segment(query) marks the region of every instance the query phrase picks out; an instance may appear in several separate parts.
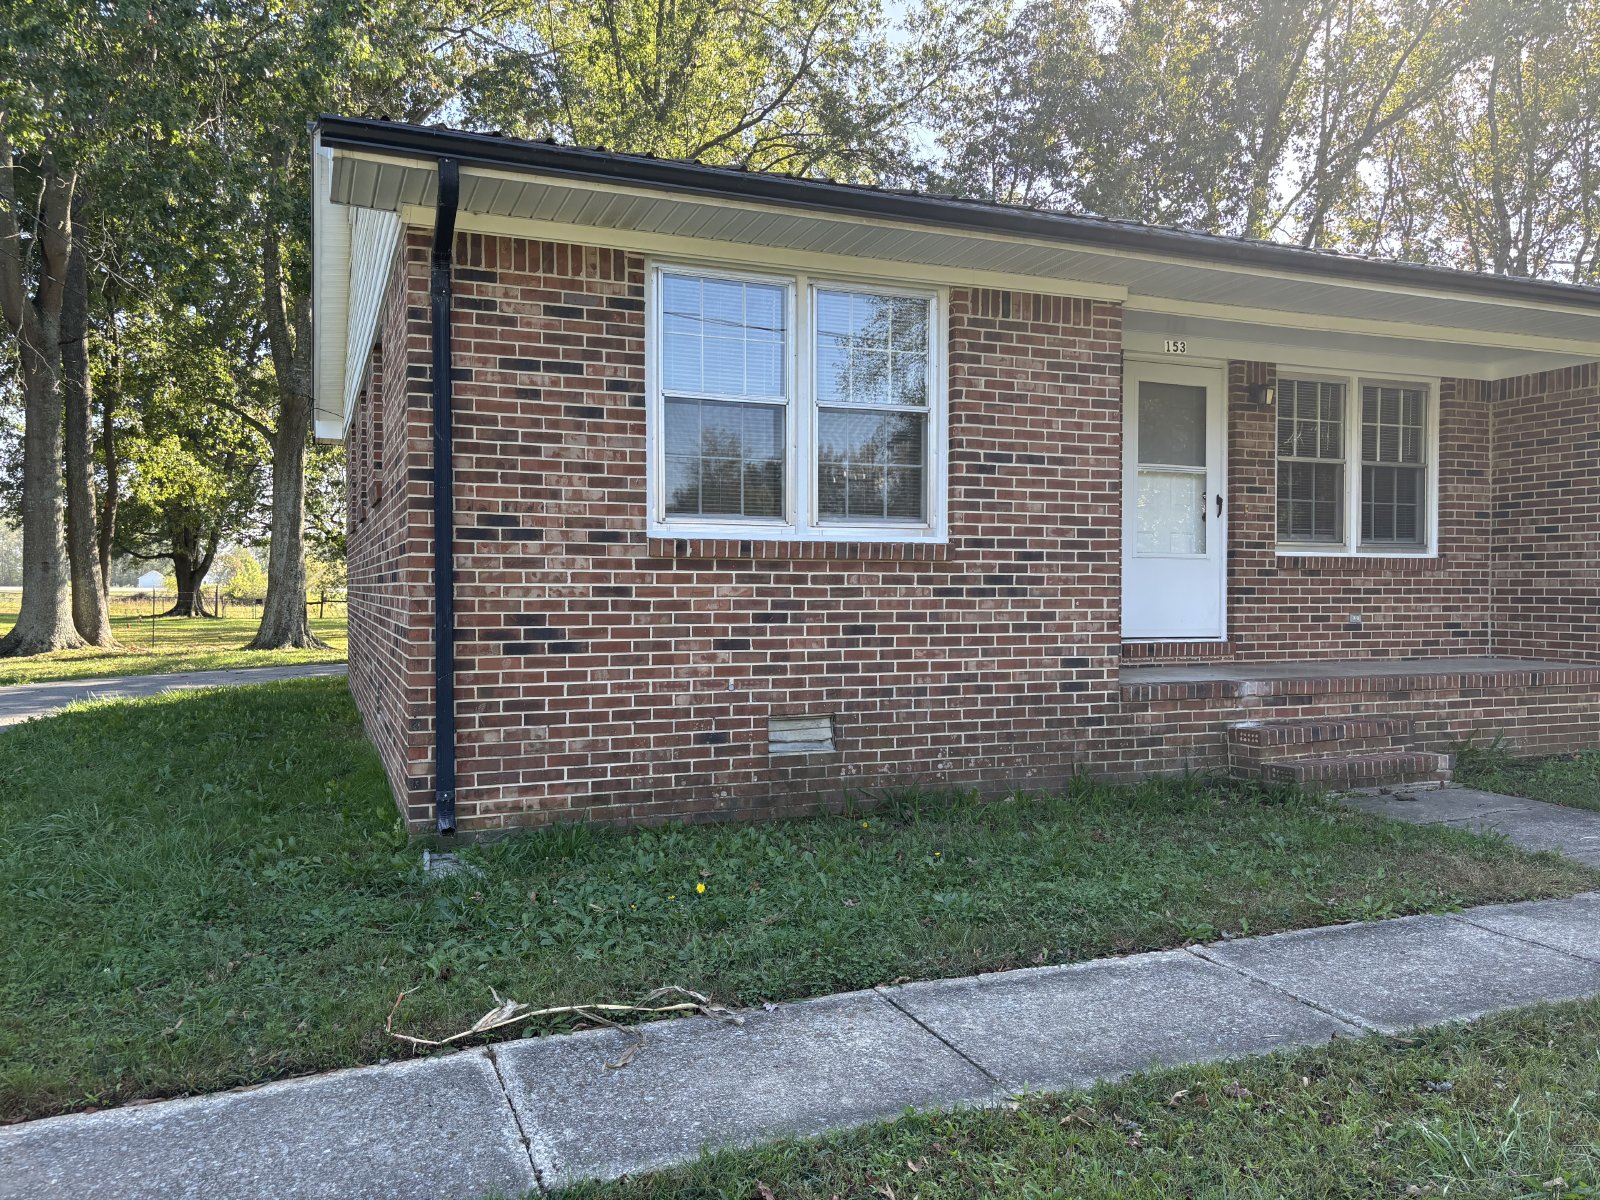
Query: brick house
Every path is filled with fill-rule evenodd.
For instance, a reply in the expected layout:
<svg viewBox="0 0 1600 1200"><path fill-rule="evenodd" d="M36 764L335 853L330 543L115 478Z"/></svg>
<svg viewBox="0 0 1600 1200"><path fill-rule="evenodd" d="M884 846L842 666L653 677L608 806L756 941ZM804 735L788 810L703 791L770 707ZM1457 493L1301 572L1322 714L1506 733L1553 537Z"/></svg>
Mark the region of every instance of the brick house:
<svg viewBox="0 0 1600 1200"><path fill-rule="evenodd" d="M1044 788L1080 770L1115 777L1202 768L1321 783L1437 778L1461 738L1502 736L1527 754L1596 745L1600 727L1600 290L1319 253L1169 229L331 116L314 130L317 436L347 443L349 480L350 686L409 825L471 831L575 819L634 820L785 814L903 783Z"/></svg>

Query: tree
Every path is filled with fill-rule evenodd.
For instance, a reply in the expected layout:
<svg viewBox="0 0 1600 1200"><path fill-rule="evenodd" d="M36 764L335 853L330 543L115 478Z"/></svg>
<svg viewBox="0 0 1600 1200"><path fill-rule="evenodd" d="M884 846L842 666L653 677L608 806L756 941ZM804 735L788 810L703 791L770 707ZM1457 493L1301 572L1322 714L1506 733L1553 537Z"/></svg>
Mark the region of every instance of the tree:
<svg viewBox="0 0 1600 1200"><path fill-rule="evenodd" d="M83 645L73 623L64 524L62 473L61 323L72 237L71 214L77 175L59 164L50 148L39 149L32 179L19 167L13 131L18 123L10 109L0 108L0 312L16 343L24 401L22 522L23 540L23 591L19 615L13 629L0 640L0 654L28 655ZM30 181L37 200L25 207L21 197ZM21 219L26 213L31 231L24 236Z"/></svg>
<svg viewBox="0 0 1600 1200"><path fill-rule="evenodd" d="M219 283L238 303L218 306L222 321L236 321L247 302L274 393L271 415L251 418L272 447L271 516L267 597L253 649L320 646L306 619L305 511L306 459L312 427L308 198L311 167L304 133L308 120L323 111L426 120L453 96L471 6L452 0L399 3L394 0L262 0L239 4L226 56L231 76L217 94L206 134L215 203L196 216L205 222L196 239Z"/></svg>
<svg viewBox="0 0 1600 1200"><path fill-rule="evenodd" d="M256 555L245 546L235 546L223 554L221 561L222 583L225 595L234 600L254 603L264 600L267 583L266 575Z"/></svg>
<svg viewBox="0 0 1600 1200"><path fill-rule="evenodd" d="M223 544L259 536L268 447L254 412L267 407L270 381L257 374L241 378L236 364L250 355L235 336L218 344L207 340L215 328L203 315L187 310L153 310L132 317L123 332L121 371L135 414L120 440L127 473L117 549L138 560L170 559L178 595L169 616L209 616L202 587Z"/></svg>
<svg viewBox="0 0 1600 1200"><path fill-rule="evenodd" d="M216 10L175 0L77 5L55 0L0 0L0 132L0 311L16 345L24 382L23 523L25 547L23 597L18 623L0 643L0 653L31 654L83 643L112 644L105 603L105 572L99 568L89 433L89 267L82 229L95 191L96 171L117 157L119 170L147 144L158 143L202 76L195 63ZM72 517L69 539L63 504Z"/></svg>
<svg viewBox="0 0 1600 1200"><path fill-rule="evenodd" d="M1600 5L1588 0L1570 7L1541 6L1409 120L1384 139L1382 184L1349 200L1344 217L1361 248L1503 273L1591 282L1600 275L1600 75Z"/></svg>
<svg viewBox="0 0 1600 1200"><path fill-rule="evenodd" d="M1351 195L1363 189L1387 137L1428 104L1505 30L1509 8L1499 0L1314 0L1298 5L1269 0L1031 0L1007 22L993 53L970 60L960 81L944 93L936 125L951 188L970 194L1077 208L1115 216L1320 246L1342 244L1350 232L1338 222Z"/></svg>
<svg viewBox="0 0 1600 1200"><path fill-rule="evenodd" d="M93 405L89 341L90 303L86 244L81 213L83 196L75 197L74 226L78 231L69 254L61 319L62 404L64 421L64 455L66 498L66 537L74 625L86 643L103 648L116 645L109 623L108 570L98 543L92 415Z"/></svg>
<svg viewBox="0 0 1600 1200"><path fill-rule="evenodd" d="M490 14L468 42L480 61L463 83L463 105L476 121L519 135L771 170L824 172L864 180L904 176L912 170L912 128L966 39L982 31L980 7L927 4L905 8L893 35L878 0L557 0L553 3L520 1Z"/></svg>

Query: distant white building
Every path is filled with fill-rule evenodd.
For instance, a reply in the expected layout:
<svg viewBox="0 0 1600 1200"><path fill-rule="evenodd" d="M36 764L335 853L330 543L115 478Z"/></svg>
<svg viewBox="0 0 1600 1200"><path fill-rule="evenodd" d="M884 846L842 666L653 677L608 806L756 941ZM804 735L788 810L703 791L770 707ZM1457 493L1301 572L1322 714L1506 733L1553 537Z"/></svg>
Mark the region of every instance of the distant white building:
<svg viewBox="0 0 1600 1200"><path fill-rule="evenodd" d="M137 581L137 587L146 590L156 590L161 588L163 584L163 577L159 571L151 570L140 576Z"/></svg>

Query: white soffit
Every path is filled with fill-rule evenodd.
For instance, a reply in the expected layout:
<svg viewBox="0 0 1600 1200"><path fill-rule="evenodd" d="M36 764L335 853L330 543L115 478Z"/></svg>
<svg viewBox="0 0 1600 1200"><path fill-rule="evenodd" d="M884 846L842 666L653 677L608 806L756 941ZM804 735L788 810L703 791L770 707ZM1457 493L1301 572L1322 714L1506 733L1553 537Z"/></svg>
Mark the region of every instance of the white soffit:
<svg viewBox="0 0 1600 1200"><path fill-rule="evenodd" d="M1392 336L1311 326L1274 324L1284 315L1241 310L1237 319L1184 316L1129 308L1124 320L1124 348L1128 353L1156 357L1171 357L1174 342L1181 343L1181 354L1189 359L1221 362L1231 360L1263 361L1304 368L1439 377L1495 380L1531 372L1581 364L1600 358L1600 349L1575 353L1518 350L1494 344L1438 338Z"/></svg>
<svg viewBox="0 0 1600 1200"><path fill-rule="evenodd" d="M580 182L512 170L464 167L461 173L460 228L550 236L663 254L688 253L691 247L728 247L755 263L762 249L774 252L771 262L798 255L905 264L925 276L930 268L947 273L952 284L1031 280L1050 293L1125 300L1131 351L1145 349L1151 337L1192 338L1221 349L1216 357L1243 357L1248 345L1299 351L1306 366L1338 354L1378 354L1412 373L1496 377L1600 359L1600 312L1593 307L1451 292L1447 287L1400 286L1157 254L909 224L862 216L823 213L741 199L699 196L603 182ZM342 150L332 157L328 196L331 204L398 212L406 223L431 224L436 185L433 162Z"/></svg>
<svg viewBox="0 0 1600 1200"><path fill-rule="evenodd" d="M329 189L335 172L333 155L316 143L313 148L312 209L313 279L312 294L314 432L317 440L341 440L345 429L344 397L348 340L348 303L351 277L350 210L332 203Z"/></svg>

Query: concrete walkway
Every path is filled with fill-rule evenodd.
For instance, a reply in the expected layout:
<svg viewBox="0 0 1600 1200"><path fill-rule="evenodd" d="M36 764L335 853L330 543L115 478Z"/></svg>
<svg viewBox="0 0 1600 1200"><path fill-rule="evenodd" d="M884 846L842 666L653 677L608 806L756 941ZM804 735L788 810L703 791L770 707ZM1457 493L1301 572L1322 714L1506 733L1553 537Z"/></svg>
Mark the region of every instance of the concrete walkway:
<svg viewBox="0 0 1600 1200"><path fill-rule="evenodd" d="M1600 868L1600 813L1460 787L1446 787L1409 791L1366 791L1345 797L1343 802L1352 807L1413 824L1440 824L1501 834L1523 849L1556 851L1592 867Z"/></svg>
<svg viewBox="0 0 1600 1200"><path fill-rule="evenodd" d="M1331 927L1089 963L883 988L747 1013L739 1026L701 1017L654 1024L632 1064L609 1069L635 1038L617 1029L529 1039L438 1057L277 1083L242 1091L39 1121L0 1130L0 1199L151 1198L475 1198L493 1192L512 1197L586 1178L611 1178L683 1161L711 1147L808 1134L898 1115L906 1108L989 1104L1023 1089L1071 1089L1157 1065L1220 1059L1462 1019L1528 1003L1600 995L1600 892L1570 899L1478 908L1463 913Z"/></svg>
<svg viewBox="0 0 1600 1200"><path fill-rule="evenodd" d="M171 691L268 683L309 677L343 675L347 671L344 663L328 663L186 672L92 679L75 679L0 687L0 728L53 712L79 701L144 697Z"/></svg>

